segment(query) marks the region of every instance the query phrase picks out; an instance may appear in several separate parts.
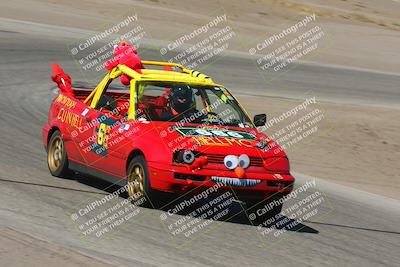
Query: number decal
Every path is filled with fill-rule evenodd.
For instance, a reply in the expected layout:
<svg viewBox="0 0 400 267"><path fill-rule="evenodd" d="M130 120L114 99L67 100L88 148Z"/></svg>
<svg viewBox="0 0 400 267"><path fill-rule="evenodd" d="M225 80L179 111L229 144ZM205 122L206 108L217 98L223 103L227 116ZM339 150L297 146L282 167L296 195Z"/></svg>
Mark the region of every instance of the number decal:
<svg viewBox="0 0 400 267"><path fill-rule="evenodd" d="M227 134L232 137L237 138L243 139L245 137L237 132L232 131L228 131Z"/></svg>
<svg viewBox="0 0 400 267"><path fill-rule="evenodd" d="M209 136L210 136L213 134L208 131L203 129L197 129L195 130L198 135Z"/></svg>
<svg viewBox="0 0 400 267"><path fill-rule="evenodd" d="M103 123L102 122L99 126L98 136L97 143L102 146L104 147L108 147L108 138L111 127Z"/></svg>
<svg viewBox="0 0 400 267"><path fill-rule="evenodd" d="M174 129L182 135L185 136L203 136L212 137L231 138L240 139L253 140L257 137L255 135L249 132L232 130L216 129L209 128L205 128L201 129L193 127L175 127Z"/></svg>
<svg viewBox="0 0 400 267"><path fill-rule="evenodd" d="M218 130L212 130L214 131L210 131L215 135L221 137L229 137L229 131L228 134L226 132Z"/></svg>

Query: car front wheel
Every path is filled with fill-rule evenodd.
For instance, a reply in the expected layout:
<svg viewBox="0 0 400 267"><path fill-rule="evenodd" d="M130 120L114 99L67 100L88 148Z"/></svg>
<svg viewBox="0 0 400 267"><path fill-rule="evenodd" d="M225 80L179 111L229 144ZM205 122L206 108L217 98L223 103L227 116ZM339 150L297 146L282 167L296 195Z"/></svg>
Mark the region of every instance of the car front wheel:
<svg viewBox="0 0 400 267"><path fill-rule="evenodd" d="M128 194L130 198L135 205L146 207L153 207L158 208L163 203L161 197L161 192L155 190L151 188L150 184L148 167L145 159L143 155L139 155L134 157L129 164L127 171L127 188Z"/></svg>

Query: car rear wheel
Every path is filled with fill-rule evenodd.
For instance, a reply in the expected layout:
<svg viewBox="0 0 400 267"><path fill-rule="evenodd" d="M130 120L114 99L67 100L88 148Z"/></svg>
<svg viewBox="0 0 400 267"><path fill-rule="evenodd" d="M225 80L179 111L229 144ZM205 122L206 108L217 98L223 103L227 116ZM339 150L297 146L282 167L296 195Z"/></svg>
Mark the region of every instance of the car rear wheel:
<svg viewBox="0 0 400 267"><path fill-rule="evenodd" d="M48 167L52 175L58 177L65 178L69 178L74 174L68 167L68 159L64 143L62 139L60 131L55 131L51 136L47 148L47 157Z"/></svg>
<svg viewBox="0 0 400 267"><path fill-rule="evenodd" d="M132 159L128 167L127 172L127 188L128 194L134 204L141 206L148 207L159 207L161 203L160 196L161 192L152 189L150 185L148 167L145 159L142 155L138 155Z"/></svg>

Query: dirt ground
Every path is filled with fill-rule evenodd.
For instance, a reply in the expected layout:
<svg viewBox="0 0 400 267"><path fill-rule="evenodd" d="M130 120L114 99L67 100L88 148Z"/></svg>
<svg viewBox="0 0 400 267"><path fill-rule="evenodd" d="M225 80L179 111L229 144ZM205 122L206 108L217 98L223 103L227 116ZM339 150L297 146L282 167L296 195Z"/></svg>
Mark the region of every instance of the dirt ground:
<svg viewBox="0 0 400 267"><path fill-rule="evenodd" d="M312 134L294 146L286 150L290 160L291 168L298 172L325 179L341 184L400 200L400 187L398 183L400 168L398 164L400 160L400 146L398 142L398 137L400 130L400 124L396 123L400 115L400 110L319 102L317 100L317 108L321 110L325 117L319 124L318 131ZM269 118L276 117L291 109L303 101L298 101L278 98L242 96L238 98L251 115L261 111L266 112ZM272 128L264 132L270 136L276 130Z"/></svg>
<svg viewBox="0 0 400 267"><path fill-rule="evenodd" d="M61 265L65 267L80 266L112 266L112 265L93 258L76 251L51 243L41 240L10 228L0 228L0 244L2 244L0 251L2 266L57 266ZM16 259L18 259L18 263L16 263Z"/></svg>
<svg viewBox="0 0 400 267"><path fill-rule="evenodd" d="M303 57L303 60L329 64L334 64L367 69L399 73L400 21L400 2L391 0L373 0L369 2L353 0L299 0L295 1L283 0L251 0L247 1L237 0L205 0L200 2L195 0L186 0L184 5L179 1L157 0L141 0L137 1L123 0L111 0L107 1L91 0L33 0L26 4L26 0L15 0L6 4L1 4L0 17L26 20L35 22L73 27L95 30L101 30L129 14L137 13L139 17L139 22L145 29L147 39L170 40L186 30L192 30L195 25L203 25L216 15L227 14L228 23L237 34L238 38L233 40L229 49L248 53L248 49L271 35L279 32L284 28L292 25L306 15L316 14L316 22L322 29L328 37L326 46L318 51L317 55ZM31 8L34 4L38 8Z"/></svg>

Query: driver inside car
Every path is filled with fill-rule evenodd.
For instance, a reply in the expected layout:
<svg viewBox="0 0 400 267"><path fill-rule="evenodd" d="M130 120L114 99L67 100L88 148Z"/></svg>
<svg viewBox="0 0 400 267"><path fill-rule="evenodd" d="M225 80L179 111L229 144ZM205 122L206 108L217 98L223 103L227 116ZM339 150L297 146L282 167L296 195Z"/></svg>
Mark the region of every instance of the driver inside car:
<svg viewBox="0 0 400 267"><path fill-rule="evenodd" d="M195 102L193 90L189 86L185 85L176 85L170 89L169 98L169 104L165 110L164 110L160 116L160 119L164 121L172 120L177 121L185 120L188 122L196 122L204 118L204 114L195 109Z"/></svg>

